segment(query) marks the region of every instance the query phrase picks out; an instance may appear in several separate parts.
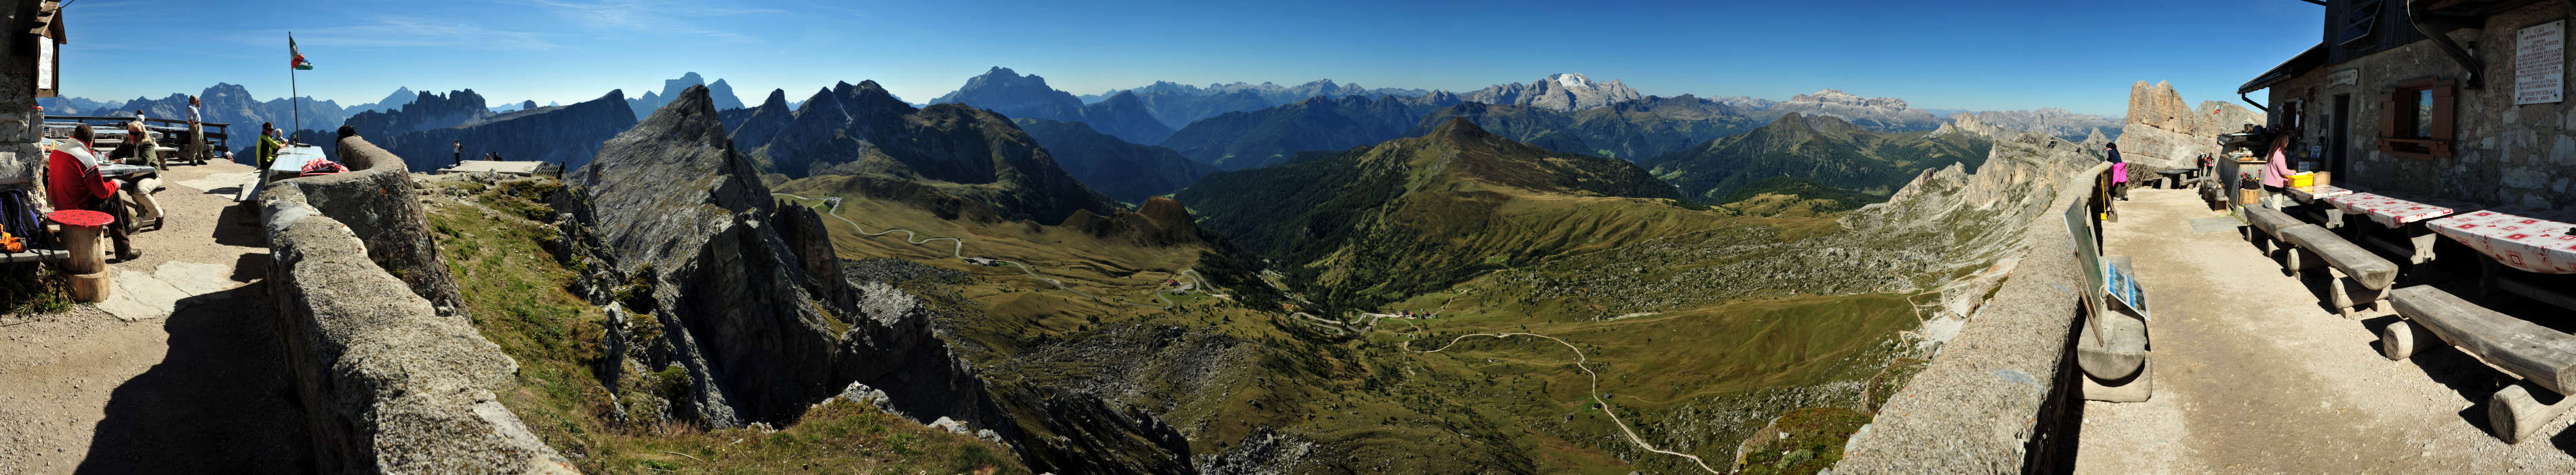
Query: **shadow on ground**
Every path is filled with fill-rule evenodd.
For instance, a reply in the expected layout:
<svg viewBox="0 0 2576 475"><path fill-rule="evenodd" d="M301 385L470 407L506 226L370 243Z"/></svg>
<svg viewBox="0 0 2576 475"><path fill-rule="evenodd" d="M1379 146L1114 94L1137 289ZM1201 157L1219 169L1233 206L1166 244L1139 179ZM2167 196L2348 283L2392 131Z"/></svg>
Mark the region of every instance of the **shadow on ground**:
<svg viewBox="0 0 2576 475"><path fill-rule="evenodd" d="M181 300L179 311L164 321L169 347L164 360L114 390L78 473L308 473L311 467L304 415L293 399L282 347L265 304L264 283Z"/></svg>

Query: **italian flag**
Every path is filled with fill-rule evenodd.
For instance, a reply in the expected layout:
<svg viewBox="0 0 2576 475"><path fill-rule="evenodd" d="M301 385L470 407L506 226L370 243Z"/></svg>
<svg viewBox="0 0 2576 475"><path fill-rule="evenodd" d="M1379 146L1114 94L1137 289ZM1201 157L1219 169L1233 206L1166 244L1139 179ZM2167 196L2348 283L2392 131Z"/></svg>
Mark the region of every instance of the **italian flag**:
<svg viewBox="0 0 2576 475"><path fill-rule="evenodd" d="M290 33L289 38L290 53L292 57L291 62L291 68L298 70L313 70L313 65L300 53Z"/></svg>

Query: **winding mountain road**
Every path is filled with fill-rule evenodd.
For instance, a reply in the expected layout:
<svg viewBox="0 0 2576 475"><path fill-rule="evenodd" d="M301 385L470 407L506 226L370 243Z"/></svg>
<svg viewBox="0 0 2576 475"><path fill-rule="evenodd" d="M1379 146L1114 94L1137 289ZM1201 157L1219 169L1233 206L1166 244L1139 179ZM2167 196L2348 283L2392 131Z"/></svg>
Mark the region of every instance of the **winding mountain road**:
<svg viewBox="0 0 2576 475"><path fill-rule="evenodd" d="M906 233L905 239L912 245L922 245L943 240L952 242L952 257L963 260L984 260L1009 264L1017 267L1030 277L1049 284L1060 290L1097 301L1157 309L1167 310L1176 305L1166 294L1192 288L1205 289L1204 278L1191 269L1185 269L1180 273L1194 281L1186 289L1171 289L1155 292L1154 297L1164 303L1159 306L1103 298L1068 287L1060 280L1039 275L1029 266L1021 262L985 257L964 256L962 252L964 242L961 238L945 237L922 238L914 231L898 228L890 228L870 234L863 226L840 215L838 210L842 201L841 197L812 198L786 193L771 193L775 196L785 196L796 200L823 201L829 206L829 215L848 224L864 236L875 237L897 232Z"/></svg>
<svg viewBox="0 0 2576 475"><path fill-rule="evenodd" d="M1579 347L1552 336L1528 333L1478 333L1458 336L1447 344L1435 350L1423 351L1409 350L1409 341L1400 343L1401 349L1418 353L1439 353L1452 347L1460 341L1470 337L1490 337L1498 339L1506 339L1512 336L1528 336L1547 339L1573 350L1577 357L1574 364L1585 372L1590 379L1590 389L1586 395L1596 401L1622 431L1628 440L1646 451L1680 457L1691 461L1704 470L1713 474L1724 473L1716 470L1696 455L1661 449L1643 440L1630 426L1617 416L1610 403L1599 396L1601 392L1598 385L1598 373L1587 366L1588 358Z"/></svg>

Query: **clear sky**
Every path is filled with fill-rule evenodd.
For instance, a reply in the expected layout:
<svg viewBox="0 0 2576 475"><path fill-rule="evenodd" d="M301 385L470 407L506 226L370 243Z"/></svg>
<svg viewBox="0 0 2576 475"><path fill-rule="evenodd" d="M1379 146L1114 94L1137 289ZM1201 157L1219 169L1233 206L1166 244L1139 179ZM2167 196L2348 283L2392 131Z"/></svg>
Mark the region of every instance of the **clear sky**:
<svg viewBox="0 0 2576 475"><path fill-rule="evenodd" d="M2122 114L2131 82L2171 80L2188 101L2235 100L2234 87L2319 41L2322 7L2295 0L2041 1L1757 1L1643 2L1134 1L1082 2L745 0L164 1L160 0L75 0L68 8L69 42L62 58L65 95L107 100L195 92L218 81L243 84L260 99L285 96L289 85L285 36L290 29L318 69L299 73L302 93L347 105L376 101L400 85L433 92L472 87L492 102L577 102L620 88L635 96L689 70L729 81L748 104L781 87L796 101L838 81L876 80L907 101L928 101L995 65L1044 76L1057 88L1081 94L1166 80L1192 84L1241 81L1292 84L1323 78L1369 86L1468 90L1568 71L1625 83L1648 95L1750 96L1777 99L1830 87L1869 97L1901 97L1921 108L1999 110L2059 107L2085 113Z"/></svg>

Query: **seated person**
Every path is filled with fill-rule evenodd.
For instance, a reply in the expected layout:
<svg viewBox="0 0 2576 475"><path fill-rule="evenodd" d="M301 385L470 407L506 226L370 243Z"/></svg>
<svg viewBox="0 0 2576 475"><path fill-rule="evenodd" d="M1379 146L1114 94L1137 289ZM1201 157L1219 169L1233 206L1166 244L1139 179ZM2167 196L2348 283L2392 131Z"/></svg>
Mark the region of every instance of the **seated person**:
<svg viewBox="0 0 2576 475"><path fill-rule="evenodd" d="M159 146L141 122L130 122L124 128L128 138L121 144L110 152L109 158L128 165L150 166L156 169L166 169L157 150Z"/></svg>
<svg viewBox="0 0 2576 475"><path fill-rule="evenodd" d="M94 149L95 130L83 123L74 129L71 140L49 154L47 169L47 198L56 210L90 210L104 212L119 219L131 219L125 208L121 182L106 179L99 174L97 153ZM130 260L141 256L132 246L129 233L122 222L106 227L116 255L121 260Z"/></svg>

